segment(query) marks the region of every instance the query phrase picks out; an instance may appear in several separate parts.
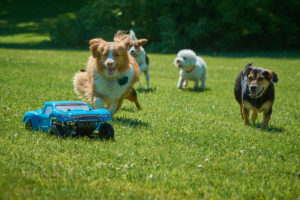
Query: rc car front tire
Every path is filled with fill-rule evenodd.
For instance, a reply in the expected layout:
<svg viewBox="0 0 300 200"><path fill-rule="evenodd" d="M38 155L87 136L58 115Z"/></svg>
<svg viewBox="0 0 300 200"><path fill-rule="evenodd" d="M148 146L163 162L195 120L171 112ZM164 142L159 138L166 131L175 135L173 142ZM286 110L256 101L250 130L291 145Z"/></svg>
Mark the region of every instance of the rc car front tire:
<svg viewBox="0 0 300 200"><path fill-rule="evenodd" d="M25 129L31 131L33 130L32 123L30 119L28 120L27 121L25 125Z"/></svg>
<svg viewBox="0 0 300 200"><path fill-rule="evenodd" d="M112 125L108 123L103 123L100 125L99 132L99 138L101 139L110 140L114 140L114 130Z"/></svg>
<svg viewBox="0 0 300 200"><path fill-rule="evenodd" d="M61 126L57 125L52 125L50 129L50 134L60 137L64 136L63 131Z"/></svg>

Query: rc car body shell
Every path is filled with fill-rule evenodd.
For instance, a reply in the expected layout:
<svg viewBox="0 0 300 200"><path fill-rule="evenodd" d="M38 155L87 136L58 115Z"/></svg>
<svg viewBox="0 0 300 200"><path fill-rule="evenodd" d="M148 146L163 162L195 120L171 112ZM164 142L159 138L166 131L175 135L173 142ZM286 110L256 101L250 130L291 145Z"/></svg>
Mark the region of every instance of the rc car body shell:
<svg viewBox="0 0 300 200"><path fill-rule="evenodd" d="M104 122L110 121L112 119L109 111L105 109L99 109L93 110L87 103L79 101L57 101L53 102L45 102L43 109L39 109L35 111L30 111L24 114L23 121L25 123L31 123L32 130L36 131L41 130L45 132L50 132L51 127L54 123L58 123L62 126L67 126L71 125L75 127L80 127L81 129L93 127L97 128L94 130L98 130L101 124ZM69 127L68 130L72 130Z"/></svg>

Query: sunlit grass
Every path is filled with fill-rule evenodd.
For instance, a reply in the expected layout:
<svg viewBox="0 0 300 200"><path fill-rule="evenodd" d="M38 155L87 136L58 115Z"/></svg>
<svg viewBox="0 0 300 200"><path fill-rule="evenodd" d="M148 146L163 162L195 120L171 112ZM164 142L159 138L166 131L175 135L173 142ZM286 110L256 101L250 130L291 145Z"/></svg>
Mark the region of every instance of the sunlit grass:
<svg viewBox="0 0 300 200"><path fill-rule="evenodd" d="M41 108L45 101L64 100L79 100L73 90L72 79L75 72L84 68L90 53L86 51L49 51L0 49L0 199L100 199L222 199L299 199L300 185L299 181L300 129L299 101L300 93L299 75L300 58L269 58L262 54L258 57L236 57L232 54L228 57L219 57L203 56L208 65L207 74L207 90L203 92L192 91L192 84L182 91L177 89L178 70L172 65L175 55L150 54L151 71L150 92L139 91L138 98L143 109L138 111L131 102L125 101L121 110L117 112L112 121L116 135L116 142L106 142L84 138L74 139L59 139L40 132L25 131L22 119L24 112ZM239 107L233 96L233 88L236 75L250 60L256 65L274 70L278 75L280 82L275 85L276 95L272 118L268 129L262 130L258 127L263 118L260 114L257 125L244 126L239 111ZM141 82L145 85L144 76Z"/></svg>
<svg viewBox="0 0 300 200"><path fill-rule="evenodd" d="M50 38L47 34L31 33L19 33L21 34L6 35L6 36L1 35L0 38L0 44L25 44L34 45L45 41L49 41L50 39Z"/></svg>

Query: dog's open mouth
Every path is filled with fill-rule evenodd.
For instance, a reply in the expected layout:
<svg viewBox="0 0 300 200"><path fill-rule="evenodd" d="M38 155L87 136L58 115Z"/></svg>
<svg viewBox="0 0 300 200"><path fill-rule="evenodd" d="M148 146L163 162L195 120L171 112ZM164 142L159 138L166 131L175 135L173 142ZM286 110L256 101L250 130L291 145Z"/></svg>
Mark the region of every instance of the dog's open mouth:
<svg viewBox="0 0 300 200"><path fill-rule="evenodd" d="M259 98L264 90L264 87L261 87L260 90L250 91L249 97L250 96L252 98Z"/></svg>
<svg viewBox="0 0 300 200"><path fill-rule="evenodd" d="M179 63L174 64L180 69L184 66L182 64L178 62Z"/></svg>
<svg viewBox="0 0 300 200"><path fill-rule="evenodd" d="M136 57L138 55L134 52L130 52L130 55L134 57Z"/></svg>
<svg viewBox="0 0 300 200"><path fill-rule="evenodd" d="M115 72L116 68L117 67L113 67L111 68L107 68L108 74L111 75Z"/></svg>

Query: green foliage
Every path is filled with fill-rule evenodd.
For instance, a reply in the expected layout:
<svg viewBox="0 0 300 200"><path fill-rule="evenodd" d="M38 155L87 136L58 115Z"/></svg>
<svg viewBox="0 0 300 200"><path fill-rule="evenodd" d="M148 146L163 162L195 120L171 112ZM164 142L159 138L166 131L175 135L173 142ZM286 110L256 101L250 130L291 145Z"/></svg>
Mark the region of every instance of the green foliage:
<svg viewBox="0 0 300 200"><path fill-rule="evenodd" d="M258 55L240 54L229 54L219 57L203 56L208 65L207 72L207 90L203 92L193 91L191 81L187 89L177 90L178 71L172 64L175 55L150 54L151 91L147 93L140 91L137 95L143 110L137 111L133 103L125 100L123 107L117 112L112 121L116 135L116 142L106 142L84 138L73 138L59 139L45 133L25 131L22 117L25 112L41 108L45 101L64 100L79 100L73 89L72 78L75 73L84 67L90 53L86 51L73 51L17 50L0 48L0 199L298 199L300 189L299 175L300 161L300 117L299 56L299 51L293 54L275 53L262 53ZM262 120L261 113L256 124L244 127L233 93L234 81L238 73L250 60L256 65L274 70L278 75L280 82L275 85L276 95L272 116L268 129L262 131L259 126ZM142 75L141 80L144 85L145 80Z"/></svg>
<svg viewBox="0 0 300 200"><path fill-rule="evenodd" d="M268 49L295 49L300 47L300 41L299 37L300 31L300 23L298 15L300 11L300 5L299 1L292 0L288 1L283 0L245 1L194 0L190 1L168 0L153 1L137 0L128 1L120 0L107 1L105 0L95 0L79 11L74 18L64 16L58 20L56 25L51 32L51 38L56 45L67 46L82 46L86 47L88 40L94 37L102 37L108 40L112 40L114 33L118 30L125 30L134 29L138 37L145 37L149 39L149 44L148 49L153 51L168 52L173 52L183 48L191 48L195 50L245 50Z"/></svg>

